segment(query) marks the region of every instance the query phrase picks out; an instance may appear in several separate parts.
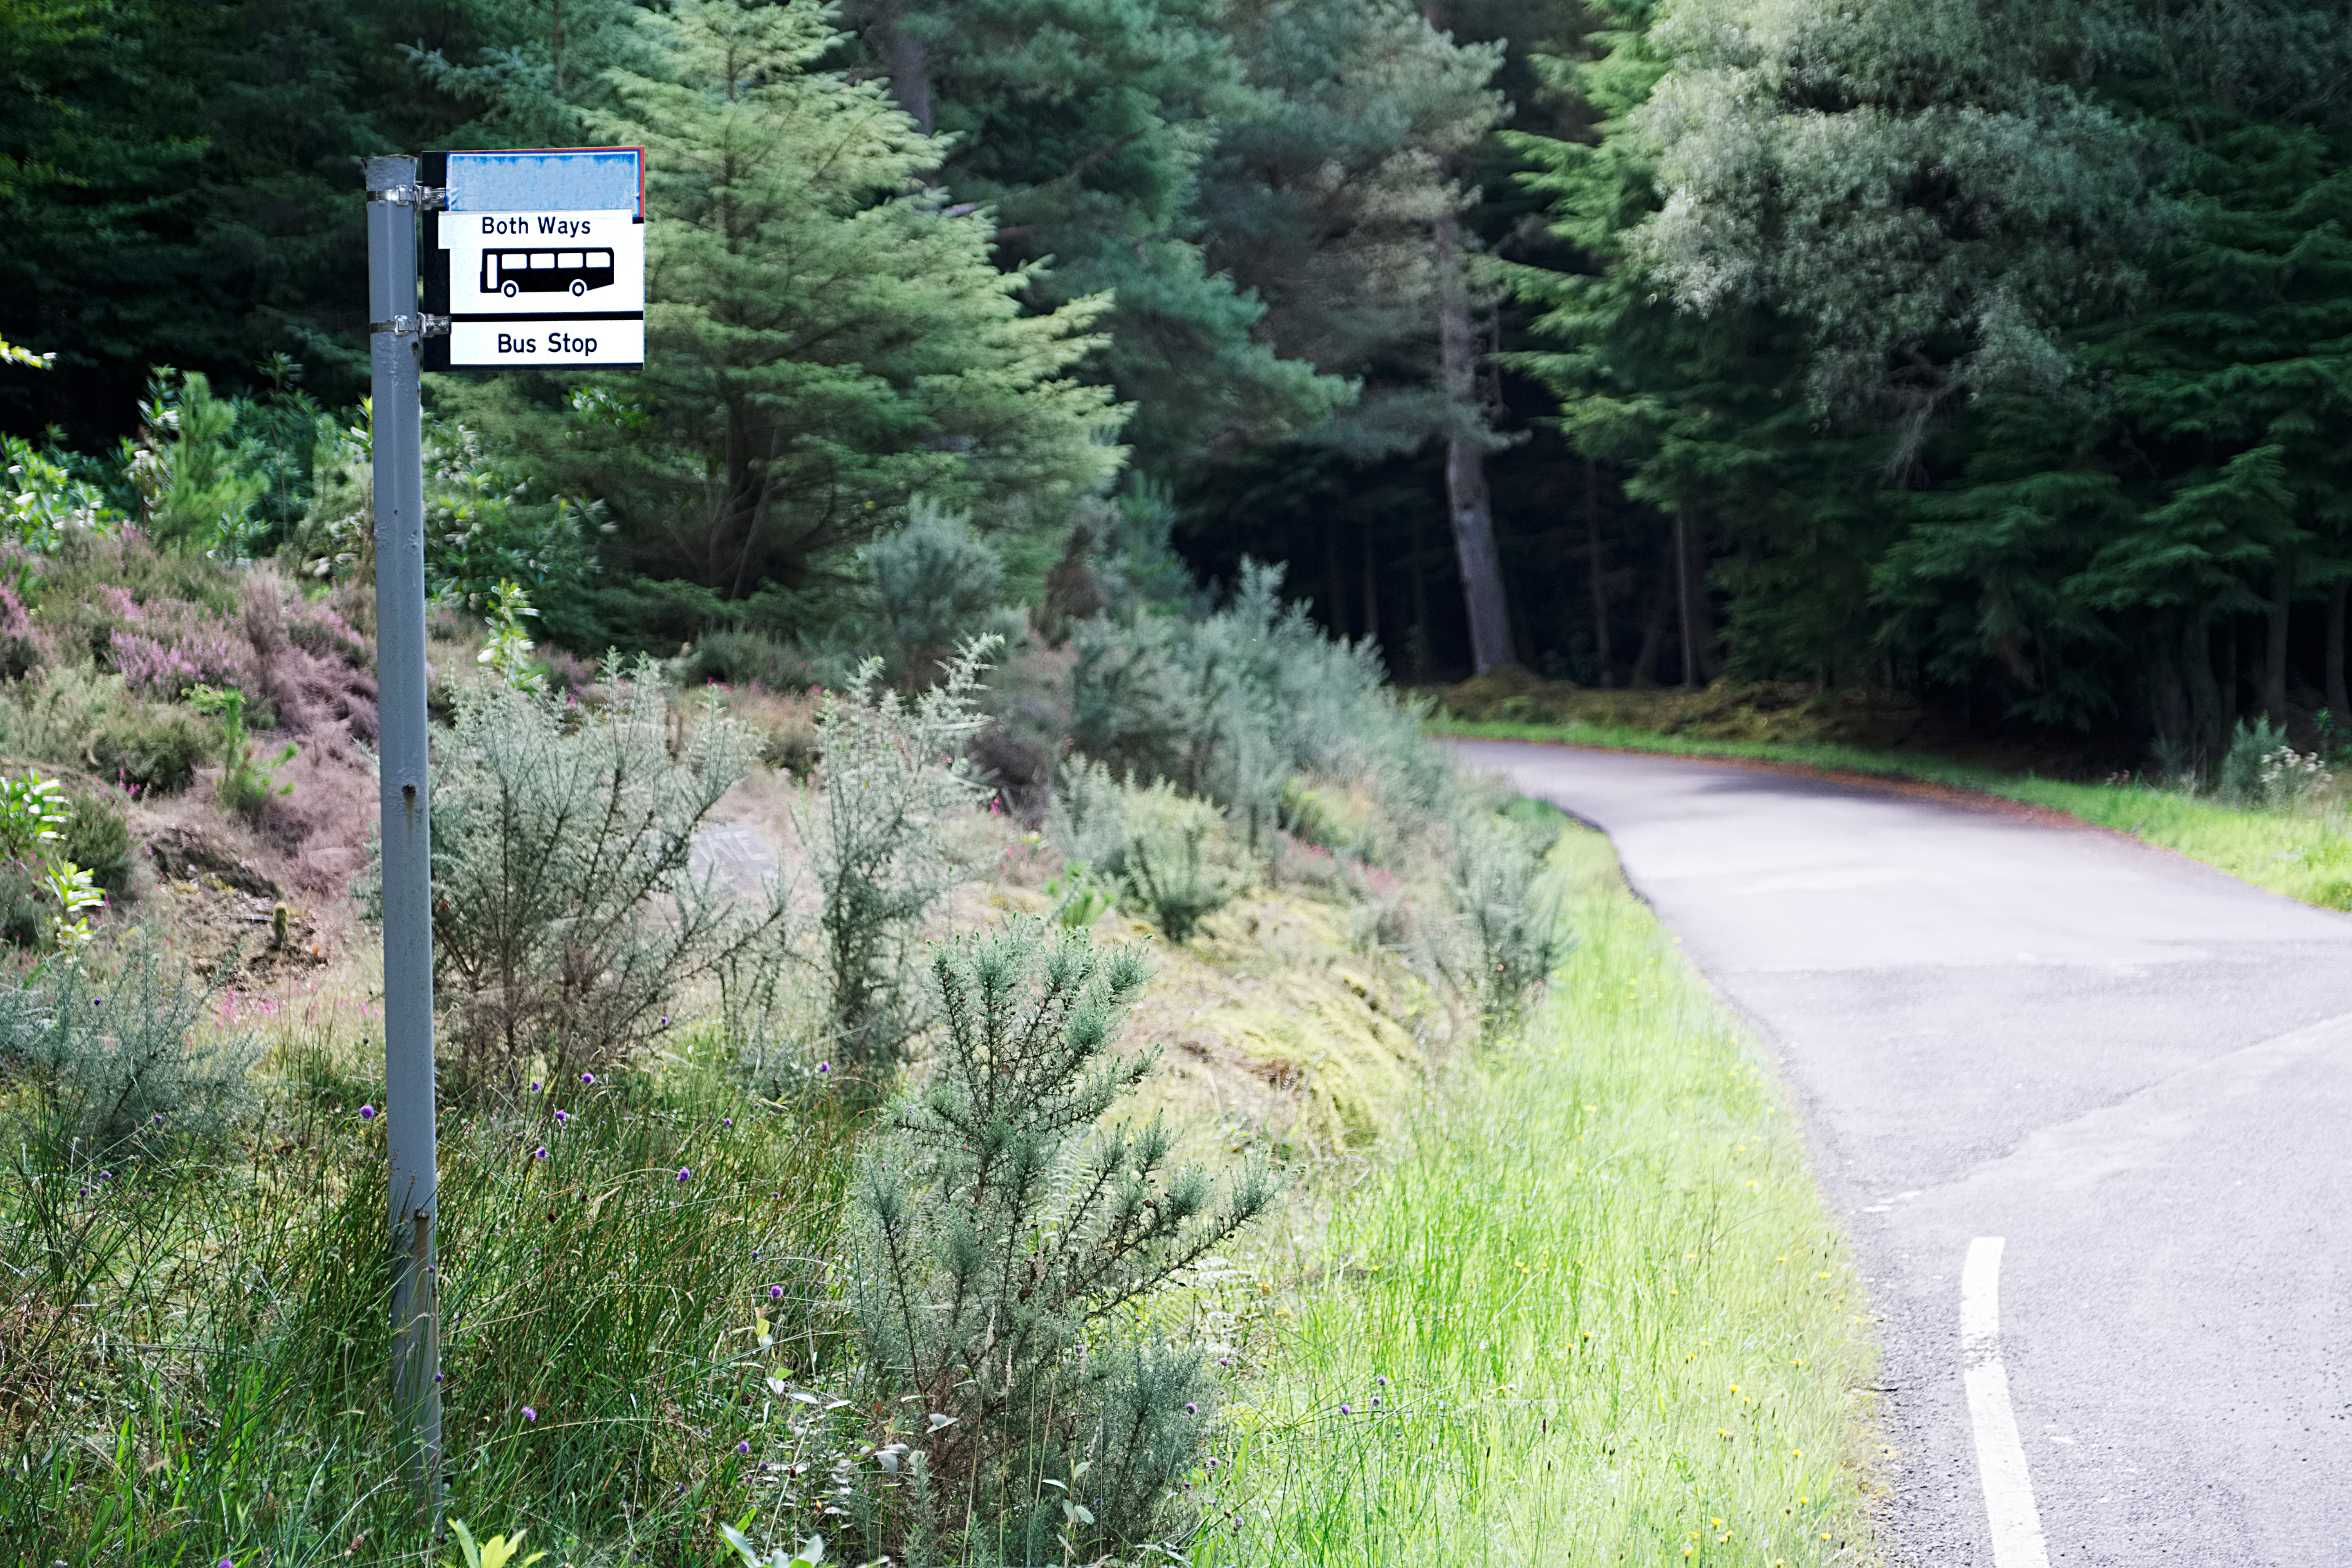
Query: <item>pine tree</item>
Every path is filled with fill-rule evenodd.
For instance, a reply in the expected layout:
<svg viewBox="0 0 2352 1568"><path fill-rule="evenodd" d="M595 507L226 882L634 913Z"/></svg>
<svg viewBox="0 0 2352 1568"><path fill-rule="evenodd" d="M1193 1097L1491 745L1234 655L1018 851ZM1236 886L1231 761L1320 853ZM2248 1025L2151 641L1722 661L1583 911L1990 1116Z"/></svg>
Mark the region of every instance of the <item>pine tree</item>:
<svg viewBox="0 0 2352 1568"><path fill-rule="evenodd" d="M1071 379L1108 300L1080 297L1043 314L1024 315L1018 295L1045 283L1042 268L1002 274L989 261L987 219L941 204L917 179L941 153L874 84L817 68L840 40L817 5L695 0L667 14L639 13L646 65L607 73L615 108L588 115L597 135L647 148L649 195L647 366L552 408L514 383L446 395L532 455L551 489L608 499L634 563L740 599L767 582L794 588L849 570L843 556L920 494L1006 527L1055 521L1075 497L1116 473L1122 453L1104 438L1122 417L1107 393Z"/></svg>

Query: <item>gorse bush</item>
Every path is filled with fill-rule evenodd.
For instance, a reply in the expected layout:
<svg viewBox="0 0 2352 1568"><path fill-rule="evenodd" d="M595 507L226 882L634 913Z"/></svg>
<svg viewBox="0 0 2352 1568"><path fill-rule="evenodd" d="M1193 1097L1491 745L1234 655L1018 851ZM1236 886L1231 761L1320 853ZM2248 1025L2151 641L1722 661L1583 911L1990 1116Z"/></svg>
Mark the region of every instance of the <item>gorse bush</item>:
<svg viewBox="0 0 2352 1568"><path fill-rule="evenodd" d="M110 974L92 973L93 964L61 965L44 982L0 984L0 1068L30 1087L33 1100L26 1146L38 1166L59 1171L142 1152L216 1144L253 1100L247 1072L258 1058L259 1048L248 1037L203 1027L211 990L164 962L155 945L141 941L127 948Z"/></svg>
<svg viewBox="0 0 2352 1568"><path fill-rule="evenodd" d="M914 1562L1087 1562L1145 1540L1167 1522L1165 1510L1211 1422L1212 1384L1199 1351L1170 1343L1138 1308L1268 1207L1275 1191L1264 1170L1249 1165L1221 1190L1201 1168L1168 1169L1172 1135L1158 1119L1139 1128L1100 1123L1151 1068L1152 1056L1114 1052L1119 1021L1149 977L1140 953L1025 919L938 948L930 965L940 1019L940 1055L922 1086L890 1108L883 1132L860 1150L853 1184L851 1295L861 1351L894 1409L910 1412L906 1468L921 1484L902 1489L870 1546Z"/></svg>
<svg viewBox="0 0 2352 1568"><path fill-rule="evenodd" d="M927 681L953 647L991 628L989 622L1002 612L1003 566L996 551L971 530L966 518L917 501L905 528L874 543L868 553L869 567L890 629L913 680Z"/></svg>
<svg viewBox="0 0 2352 1568"><path fill-rule="evenodd" d="M467 1083L517 1082L534 1062L562 1077L611 1065L667 1027L675 997L748 946L770 940L785 917L781 894L764 903L735 898L691 868L693 835L751 762L754 739L743 726L707 710L674 757L667 692L656 669L646 661L608 670L609 701L583 714L546 695L484 680L461 689L433 802L433 874L436 975L448 1003L459 1077Z"/></svg>
<svg viewBox="0 0 2352 1568"><path fill-rule="evenodd" d="M1198 621L1147 614L1127 623L1105 619L1082 624L1072 637L1076 656L1070 676L1072 740L1078 752L1140 779L1162 778L1228 807L1242 841L1256 849L1277 820L1286 784L1300 772L1356 781L1392 814L1417 816L1433 809L1454 775L1450 761L1420 734L1420 716L1387 687L1378 653L1370 644L1334 642L1309 620L1302 605L1282 603L1280 568L1246 562L1227 605Z"/></svg>
<svg viewBox="0 0 2352 1568"><path fill-rule="evenodd" d="M809 849L819 894L819 963L829 994L833 1039L826 1057L839 1077L860 1093L881 1098L919 1021L907 972L915 925L960 879L940 843L942 828L985 795L963 752L984 721L973 705L979 677L998 639L985 636L970 641L946 667L941 683L910 701L879 687L881 662L869 659L847 691L828 693L814 715L824 782L815 800L796 813L796 828Z"/></svg>
<svg viewBox="0 0 2352 1568"><path fill-rule="evenodd" d="M1574 943L1563 922L1560 890L1544 873L1542 853L1559 836L1558 822L1519 821L1500 814L1473 812L1465 815L1454 824L1454 851L1450 881L1468 939L1464 988L1477 997L1489 1021L1506 1024L1517 1018L1529 993L1543 984Z"/></svg>
<svg viewBox="0 0 2352 1568"><path fill-rule="evenodd" d="M1048 821L1076 879L1105 879L1129 906L1146 912L1171 942L1187 942L1204 918L1231 902L1247 881L1226 837L1223 815L1213 803L1184 795L1164 778L1146 786L1120 783L1100 763L1087 763L1067 772Z"/></svg>

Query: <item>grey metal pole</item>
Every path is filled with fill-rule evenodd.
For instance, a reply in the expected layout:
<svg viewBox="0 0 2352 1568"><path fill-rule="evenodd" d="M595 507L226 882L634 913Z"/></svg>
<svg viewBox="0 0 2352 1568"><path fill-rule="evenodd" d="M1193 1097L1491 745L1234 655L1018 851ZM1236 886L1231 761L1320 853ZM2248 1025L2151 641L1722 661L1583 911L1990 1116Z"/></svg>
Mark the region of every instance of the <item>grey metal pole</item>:
<svg viewBox="0 0 2352 1568"><path fill-rule="evenodd" d="M409 1484L428 1523L438 1531L442 1436L435 1235L436 1173L420 388L423 321L416 285L416 159L382 156L365 161L368 207L385 1007L386 1115L390 1159L394 1418Z"/></svg>

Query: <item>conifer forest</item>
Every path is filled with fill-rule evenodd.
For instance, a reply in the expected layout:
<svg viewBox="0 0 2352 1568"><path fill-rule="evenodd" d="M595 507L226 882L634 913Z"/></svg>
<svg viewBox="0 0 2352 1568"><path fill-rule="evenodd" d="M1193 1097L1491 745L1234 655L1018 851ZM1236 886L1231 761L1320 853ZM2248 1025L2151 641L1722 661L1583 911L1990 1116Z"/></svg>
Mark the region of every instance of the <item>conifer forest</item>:
<svg viewBox="0 0 2352 1568"><path fill-rule="evenodd" d="M2071 776L1914 773L2119 827L2315 904L2352 906L2340 771L2352 734L2352 0L0 0L0 1561L48 1564L749 1565L1882 1563L1890 1470L1864 1282L1773 1065L1585 826L1471 769L1460 738L1581 712L1591 744L1772 749L1774 714L1885 714ZM377 457L364 160L457 150L642 149L643 364L423 374L424 695L379 625ZM387 949L398 723L429 761L430 848L413 847L419 1096L438 1121L438 1251L387 1252Z"/></svg>

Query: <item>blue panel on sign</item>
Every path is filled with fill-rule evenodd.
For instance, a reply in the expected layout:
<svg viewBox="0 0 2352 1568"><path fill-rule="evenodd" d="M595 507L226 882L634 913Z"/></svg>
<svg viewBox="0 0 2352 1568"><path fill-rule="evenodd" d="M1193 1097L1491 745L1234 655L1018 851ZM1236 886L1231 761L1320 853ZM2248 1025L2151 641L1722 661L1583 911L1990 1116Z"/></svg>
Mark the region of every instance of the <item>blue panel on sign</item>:
<svg viewBox="0 0 2352 1568"><path fill-rule="evenodd" d="M579 211L630 211L642 215L642 151L637 149L451 152L447 155L447 209L454 212Z"/></svg>

